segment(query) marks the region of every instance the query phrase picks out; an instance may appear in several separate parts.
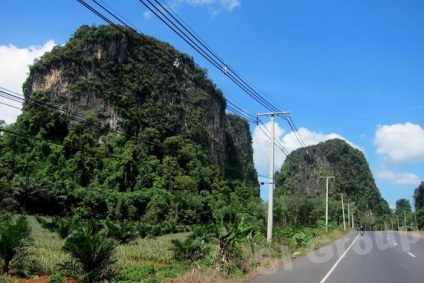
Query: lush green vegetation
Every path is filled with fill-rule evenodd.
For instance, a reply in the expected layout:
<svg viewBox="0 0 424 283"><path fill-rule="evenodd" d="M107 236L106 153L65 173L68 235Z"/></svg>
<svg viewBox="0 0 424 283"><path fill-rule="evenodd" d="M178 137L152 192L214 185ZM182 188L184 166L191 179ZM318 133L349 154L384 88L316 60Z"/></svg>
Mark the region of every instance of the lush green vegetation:
<svg viewBox="0 0 424 283"><path fill-rule="evenodd" d="M413 195L415 210L416 215L417 223L416 223L419 229L423 229L424 227L424 182L421 182L419 186L414 190L414 195Z"/></svg>
<svg viewBox="0 0 424 283"><path fill-rule="evenodd" d="M221 93L207 77L206 72L195 65L192 59L164 43L144 36L128 36L109 26L94 27L82 26L64 46L56 47L31 66L29 76L24 85L25 102L22 113L15 124L1 127L0 144L0 201L4 210L14 213L42 215L36 218L41 226L59 236L51 250L42 250L58 257L59 262L46 256L46 260L33 265L42 273L53 274L59 272L56 265L61 264L64 274L81 275L80 281L91 282L107 278L112 273L108 266L117 265L122 269L121 248L147 237L193 231L199 226L208 228L223 245L217 252L230 266L235 250L232 241L239 241L239 235L230 228L245 220L256 233L262 232L264 220L256 172L254 168L250 133L246 121L233 115L225 116L225 100ZM116 264L111 257L103 263L83 256L103 249L100 243L110 243L104 247L104 255L112 255L115 251L109 238L121 243L116 249L118 256ZM211 243L201 240L198 247L202 252L192 263L212 254ZM149 257L127 251L124 256L133 255L130 262L137 262ZM188 237L194 241L181 240L189 250L200 239ZM176 70L172 63L176 57L184 67L183 72ZM167 246L163 255L178 247L178 238L171 247ZM9 256L4 261L5 271L10 261ZM98 273L89 273L88 270L97 270L96 263L99 267Z"/></svg>
<svg viewBox="0 0 424 283"><path fill-rule="evenodd" d="M26 99L22 113L15 124L4 128L0 141L0 200L8 210L20 212L72 217L76 215L83 219L107 219L113 221L142 221L147 234L157 235L188 230L191 225L215 222L233 222L245 217L261 226L262 214L256 172L254 168L247 122L235 116L229 118L227 127L232 130L227 136L227 144L221 144L225 149L210 150L216 139L208 127L207 117L213 116L209 106L214 103L221 106L216 115L224 114L225 102L220 91L207 79L205 71L197 67L191 59L164 43L144 36L130 37L109 26L95 27L82 26L64 46L56 47L33 65L24 87ZM113 105L119 117L118 125L105 124L103 116L109 114L93 109L85 112L85 117L66 115L52 104L59 103L52 97L59 94L53 89L35 90L33 86L56 70L62 80L68 83L71 100L62 105L62 109L83 108L78 99L85 97L90 100ZM156 53L158 49L179 58L194 76L191 80L175 72L174 65L165 63ZM243 149L231 140L234 134L244 134L248 141Z"/></svg>
<svg viewBox="0 0 424 283"><path fill-rule="evenodd" d="M341 235L338 231L342 224L340 193L345 193L346 202L357 202L352 210L361 223L378 226L389 211L387 204L380 196L362 153L339 141L333 141L290 154L277 176L274 241L271 245L265 239L265 215L253 162L252 140L247 122L237 116L225 114L225 99L201 68L197 67L191 58L168 45L148 37L123 34L111 26L94 27L82 26L66 44L56 47L31 66L29 76L24 86L25 100L22 113L15 124L7 126L0 122L0 208L16 215L38 215L2 220L0 244L7 243L8 250L1 254L3 272L10 270L10 265L22 275L49 274L51 282L62 282L68 275L82 282L96 282L113 278L119 282L160 282L182 277L181 282L188 281L194 269L219 273L218 277L233 281L258 267L269 267L272 259L278 261L291 255L294 251L315 249L332 239L328 235ZM330 227L327 235L324 228L325 206L322 191L323 184L314 187L320 177L312 171L322 167L336 177L330 196ZM177 57L183 67L176 70L172 63ZM30 228L34 242L28 246ZM22 238L13 236L17 228ZM16 260L18 252L25 261Z"/></svg>
<svg viewBox="0 0 424 283"><path fill-rule="evenodd" d="M106 237L106 228L93 227L93 223L80 223L79 228L65 239L61 239L57 233L42 227L53 219L30 216L20 216L15 219L26 219L29 225L32 241L30 245L25 245L26 255L24 260L26 264L21 264L18 257L12 263L13 269L19 268L19 275L27 277L46 274L51 275L48 282L62 282L70 275L82 282L98 282L95 278L114 276L114 282L188 282L193 275L210 281L231 282L242 281L244 273L254 273L255 267L267 268L283 260L288 260L294 252L299 254L322 246L342 235L336 228L332 233L325 233L322 228L309 228L293 227L286 229L277 228L274 235L276 239L272 245L267 242L261 234L254 232L246 223L242 222L235 226L230 226L217 230L208 226L197 227L193 232L174 234L152 238L138 238L126 244L120 244ZM14 282L12 278L0 275L0 282Z"/></svg>
<svg viewBox="0 0 424 283"><path fill-rule="evenodd" d="M362 152L352 147L343 140L335 139L314 146L310 146L305 149L299 149L293 152L288 156L281 169L277 174L276 201L276 218L284 224L298 226L306 225L310 226L321 222L325 213L326 176L335 177L329 180L329 221L338 226L343 223L341 195L344 197L345 219L347 223L347 205L350 204L350 215L354 214L356 225L362 224L370 229L381 229L391 214L388 204L381 196L365 158Z"/></svg>
<svg viewBox="0 0 424 283"><path fill-rule="evenodd" d="M414 211L412 211L412 207L410 201L406 199L400 199L396 201L396 207L393 211L390 220L391 224L395 229L408 230L415 230L424 228L424 182L421 182L419 186L414 189L413 199L414 203Z"/></svg>

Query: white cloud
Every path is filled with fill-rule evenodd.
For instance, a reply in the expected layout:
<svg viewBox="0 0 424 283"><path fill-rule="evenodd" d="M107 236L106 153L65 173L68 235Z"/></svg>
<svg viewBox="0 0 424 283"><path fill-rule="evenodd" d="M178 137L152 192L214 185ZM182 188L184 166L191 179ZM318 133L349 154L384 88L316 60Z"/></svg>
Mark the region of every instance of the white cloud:
<svg viewBox="0 0 424 283"><path fill-rule="evenodd" d="M143 14L143 17L146 19L150 19L152 15L153 14L149 11L145 11Z"/></svg>
<svg viewBox="0 0 424 283"><path fill-rule="evenodd" d="M225 8L226 10L230 11L237 7L241 5L241 0L220 0L221 6Z"/></svg>
<svg viewBox="0 0 424 283"><path fill-rule="evenodd" d="M271 124L270 122L265 124L265 128L262 124L261 127L258 126L254 129L252 138L254 154L254 160L255 166L259 174L265 174L265 172L269 172L270 156L271 145L270 140L271 134ZM286 156L275 146L274 159L275 169L279 171L279 168L282 164ZM281 136L285 133L285 130L279 127L278 123L275 123L275 138L279 141Z"/></svg>
<svg viewBox="0 0 424 283"><path fill-rule="evenodd" d="M376 178L385 181L398 185L414 185L418 186L419 185L421 181L420 177L415 174L411 173L396 173L389 170L381 170L375 173Z"/></svg>
<svg viewBox="0 0 424 283"><path fill-rule="evenodd" d="M421 126L407 122L404 124L398 124L378 126L375 136L374 144L377 148L377 153L382 156L387 158L394 163L401 163L411 161L424 161L424 130Z"/></svg>
<svg viewBox="0 0 424 283"><path fill-rule="evenodd" d="M271 143L269 138L271 130L271 122L268 122L265 126L267 130L263 127L258 126L254 129L252 139L253 141L254 157L255 166L259 174L264 174L265 172L269 172ZM299 128L298 133L306 146L315 145L321 142L336 138L344 140L352 146L361 150L361 149L338 134L334 133L324 134L311 131L305 128ZM289 153L301 147L300 143L294 132L287 132L276 123L275 126L275 137L279 142L280 145ZM274 155L275 167L274 165L275 171L279 170L285 159L286 155L277 147L275 147Z"/></svg>
<svg viewBox="0 0 424 283"><path fill-rule="evenodd" d="M42 46L31 46L24 48L19 48L13 45L0 45L0 86L17 93L22 93L22 86L28 74L28 67L33 63L34 59L38 58L46 52L51 50L56 45L53 40L50 40ZM0 120L5 120L7 124L15 122L16 118L20 113L20 110L4 105L5 104L20 108L20 103L12 101L4 97L0 97Z"/></svg>
<svg viewBox="0 0 424 283"><path fill-rule="evenodd" d="M242 0L171 0L170 5L173 9L177 9L177 7L183 4L186 4L192 6L198 6L207 7L209 10L212 17L217 15L224 11L226 11L230 12L237 7L241 6L241 4Z"/></svg>

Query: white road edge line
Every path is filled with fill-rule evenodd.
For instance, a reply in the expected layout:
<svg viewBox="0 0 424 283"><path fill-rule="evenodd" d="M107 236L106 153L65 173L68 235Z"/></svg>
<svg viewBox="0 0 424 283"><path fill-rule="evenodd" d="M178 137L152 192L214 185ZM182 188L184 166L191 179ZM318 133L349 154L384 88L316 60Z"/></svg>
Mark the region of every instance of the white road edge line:
<svg viewBox="0 0 424 283"><path fill-rule="evenodd" d="M416 256L410 252L406 252L412 257L415 258Z"/></svg>
<svg viewBox="0 0 424 283"><path fill-rule="evenodd" d="M337 261L325 276L320 282L320 283L324 283L328 278L334 270L339 263L347 253L359 237L360 235L358 234L357 236L351 244L347 249Z"/></svg>

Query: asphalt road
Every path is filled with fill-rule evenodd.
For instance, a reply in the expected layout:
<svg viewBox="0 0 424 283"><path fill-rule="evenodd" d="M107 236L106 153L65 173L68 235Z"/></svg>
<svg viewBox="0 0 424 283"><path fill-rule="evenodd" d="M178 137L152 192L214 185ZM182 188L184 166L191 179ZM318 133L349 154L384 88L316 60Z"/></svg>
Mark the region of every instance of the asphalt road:
<svg viewBox="0 0 424 283"><path fill-rule="evenodd" d="M366 231L364 236L360 236L357 232L350 234L335 242L305 256L293 260L273 269L267 270L250 282L253 283L267 283L280 282L309 283L314 282L325 283L343 283L356 282L390 283L400 282L404 283L417 282L424 282L424 234L388 231L370 232Z"/></svg>

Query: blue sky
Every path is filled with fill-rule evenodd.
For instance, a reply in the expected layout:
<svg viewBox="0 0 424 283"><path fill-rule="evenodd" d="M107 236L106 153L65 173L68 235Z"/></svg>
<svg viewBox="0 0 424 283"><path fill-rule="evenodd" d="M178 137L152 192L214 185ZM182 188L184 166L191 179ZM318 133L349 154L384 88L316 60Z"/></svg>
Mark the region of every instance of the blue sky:
<svg viewBox="0 0 424 283"><path fill-rule="evenodd" d="M397 199L406 198L412 201L413 191L424 178L424 16L424 0L360 0L350 1L280 0L258 1L236 0L173 0L166 2L210 47L279 109L289 111L305 143L310 145L336 137L344 139L364 152L380 191L393 208ZM0 24L3 28L0 34L0 86L21 93L21 86L32 61L57 44L63 45L81 24L104 24L101 20L75 0L53 1L2 0ZM181 51L194 57L198 65L208 70L209 76L231 102L253 115L267 111L198 54L151 13L137 0L102 0L141 32L168 42ZM251 124L256 167L260 175L269 175L269 154L270 142L256 125ZM276 134L282 146L289 152L301 146L285 120L276 118ZM19 107L19 105L0 97L0 118L10 124L20 111L2 103ZM280 168L285 156L276 148L276 169ZM266 201L268 187L263 185L261 195ZM262 117L262 121L269 127L269 119ZM85 0L92 6L93 0ZM266 177L259 180L267 182Z"/></svg>

